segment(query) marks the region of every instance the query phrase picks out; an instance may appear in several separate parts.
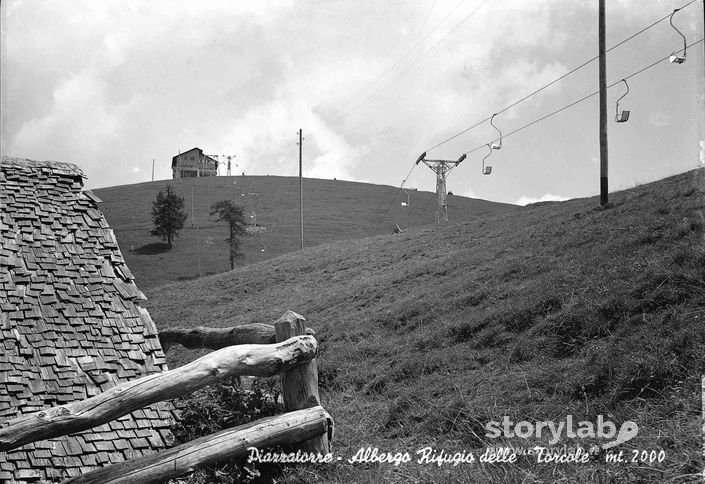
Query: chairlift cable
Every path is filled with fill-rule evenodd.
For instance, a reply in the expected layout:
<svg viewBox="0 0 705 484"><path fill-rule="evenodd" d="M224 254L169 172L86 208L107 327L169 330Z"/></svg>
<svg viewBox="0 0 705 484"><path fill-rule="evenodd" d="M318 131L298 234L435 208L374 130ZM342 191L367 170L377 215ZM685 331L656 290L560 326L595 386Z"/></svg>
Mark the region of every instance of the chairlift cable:
<svg viewBox="0 0 705 484"><path fill-rule="evenodd" d="M403 183L401 188L406 196L406 200L405 202L402 198L401 205L403 207L408 207L410 204L410 196L409 192L405 189L403 187Z"/></svg>
<svg viewBox="0 0 705 484"><path fill-rule="evenodd" d="M535 120L508 133L504 134L504 138L512 135L559 113L584 101L598 94L600 90L598 90L579 99L569 104L551 112ZM671 54L659 59L631 74L625 77L624 79L629 79L657 65L666 60L668 60ZM486 143L483 144L464 153L464 154L468 155L484 147ZM704 37L687 45L687 47L691 47L705 41ZM607 86L609 88L614 86L622 82L622 78ZM681 52L684 49L674 52L677 53Z"/></svg>
<svg viewBox="0 0 705 484"><path fill-rule="evenodd" d="M570 71L508 106L494 114L499 114L504 112L533 96L580 69L584 67L598 58L598 55ZM557 110L551 112L523 126L503 135L505 138L542 121L571 107L582 102L599 93L599 90L581 98ZM655 21L618 43L608 49L607 52L611 51L620 46L653 27L672 15L671 13ZM490 116L452 136L429 148L425 151L430 151L462 135L486 122L491 120L493 116ZM628 79L635 76L648 69L669 58L671 56L667 56L623 78ZM400 188L392 199L385 213L385 218L395 200L409 175L408 174ZM482 148L485 144L463 153L467 155ZM678 9L683 9L693 4L697 0L692 0ZM703 39L701 39L685 47L691 47L703 41ZM611 87L622 81L620 80L607 87Z"/></svg>
<svg viewBox="0 0 705 484"><path fill-rule="evenodd" d="M496 114L500 114L508 110L535 95L579 70L598 59L599 56L595 56L587 61L552 81L497 112ZM659 19L606 50L606 52L609 52L655 26L673 15L670 13ZM450 137L445 139L432 147L425 151L430 151L466 133L490 120L490 116ZM692 0L678 9L679 10L683 9L694 3L697 0Z"/></svg>
<svg viewBox="0 0 705 484"><path fill-rule="evenodd" d="M381 221L376 225L375 230L382 224L385 222L385 218L387 217L392 206L399 194L403 189L404 185L413 171L417 164L413 163L411 168L407 174L407 175L403 180L399 188L390 202L385 211Z"/></svg>

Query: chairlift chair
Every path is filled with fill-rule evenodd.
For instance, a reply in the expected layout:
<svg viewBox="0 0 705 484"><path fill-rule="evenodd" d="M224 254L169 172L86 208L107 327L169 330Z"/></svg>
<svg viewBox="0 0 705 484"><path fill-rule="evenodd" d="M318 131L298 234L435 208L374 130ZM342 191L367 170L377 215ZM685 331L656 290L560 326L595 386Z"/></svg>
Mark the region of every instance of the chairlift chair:
<svg viewBox="0 0 705 484"><path fill-rule="evenodd" d="M676 30L683 39L683 46L684 44L682 56L675 52L672 53L669 58L670 62L673 63L681 64L685 62L686 58L687 40L683 33L675 27L672 21L673 17L676 12L680 10L675 8L669 19L670 24L674 30Z"/></svg>
<svg viewBox="0 0 705 484"><path fill-rule="evenodd" d="M502 148L502 132L494 125L493 120L497 113L496 113L494 114L493 114L490 120L491 125L498 131L499 135L499 143L494 143L494 141L491 145L491 149L498 150Z"/></svg>
<svg viewBox="0 0 705 484"><path fill-rule="evenodd" d="M628 121L630 113L630 110L622 110L620 113L619 105L619 101L626 96L629 92L629 87L625 79L622 79L622 82L624 82L628 90L617 100L616 105L616 122L621 123Z"/></svg>
<svg viewBox="0 0 705 484"><path fill-rule="evenodd" d="M489 153L483 158L482 163L482 174L485 175L490 175L492 172L492 166L487 165L486 167L485 162L485 160L491 155L493 151L491 150L495 149L492 145L488 143L487 145L489 149Z"/></svg>

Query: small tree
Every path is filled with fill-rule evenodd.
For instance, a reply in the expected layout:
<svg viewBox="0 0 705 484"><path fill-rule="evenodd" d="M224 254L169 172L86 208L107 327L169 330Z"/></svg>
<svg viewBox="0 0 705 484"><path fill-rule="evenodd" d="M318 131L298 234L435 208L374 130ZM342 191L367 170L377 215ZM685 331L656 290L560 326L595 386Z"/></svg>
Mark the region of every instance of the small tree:
<svg viewBox="0 0 705 484"><path fill-rule="evenodd" d="M164 190L159 191L153 204L152 213L154 228L151 232L151 235L160 237L167 242L169 248L172 248L172 240L178 236L178 232L183 228L187 216L184 210L184 199L173 192L171 185L167 184Z"/></svg>
<svg viewBox="0 0 705 484"><path fill-rule="evenodd" d="M242 208L238 206L232 201L223 200L215 203L211 206L211 215L218 215L217 222L226 221L229 226L229 235L228 239L229 245L229 258L231 271L233 269L235 260L244 257L240 250L240 241L238 237L246 233L245 228L246 223Z"/></svg>

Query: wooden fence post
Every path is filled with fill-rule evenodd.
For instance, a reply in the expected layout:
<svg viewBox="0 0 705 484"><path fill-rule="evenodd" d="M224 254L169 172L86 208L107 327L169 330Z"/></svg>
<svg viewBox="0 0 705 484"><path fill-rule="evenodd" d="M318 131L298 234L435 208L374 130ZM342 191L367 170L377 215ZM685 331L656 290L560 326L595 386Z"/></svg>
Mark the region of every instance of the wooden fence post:
<svg viewBox="0 0 705 484"><path fill-rule="evenodd" d="M316 358L313 358L307 362L280 373L284 403L286 411L294 411L321 405L318 386L318 375ZM304 317L292 311L287 311L274 325L275 329L276 341L281 342L298 335L307 335L307 329ZM301 443L301 449L309 452L325 454L330 452L330 445L327 433Z"/></svg>

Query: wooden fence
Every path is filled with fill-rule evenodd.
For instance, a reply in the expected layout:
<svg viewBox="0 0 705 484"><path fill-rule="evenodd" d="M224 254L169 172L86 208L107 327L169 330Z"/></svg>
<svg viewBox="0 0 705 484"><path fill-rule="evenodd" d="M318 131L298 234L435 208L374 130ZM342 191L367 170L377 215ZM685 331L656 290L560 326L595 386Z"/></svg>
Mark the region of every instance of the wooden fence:
<svg viewBox="0 0 705 484"><path fill-rule="evenodd" d="M301 450L323 455L329 452L333 426L332 418L320 405L316 358L317 342L306 327L304 318L288 310L274 325L248 325L244 327L168 331L159 336L166 344L181 343L188 347L204 347L218 350L177 369L151 375L115 386L97 396L16 418L0 430L0 453L29 443L74 433L101 425L148 405L188 394L198 389L232 376L280 376L286 413L215 433L151 455L102 468L68 480L63 483L156 483L188 473L198 467L245 454L248 447L262 448L277 445L298 445Z"/></svg>

